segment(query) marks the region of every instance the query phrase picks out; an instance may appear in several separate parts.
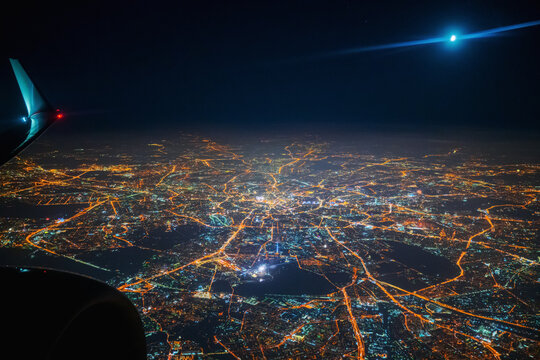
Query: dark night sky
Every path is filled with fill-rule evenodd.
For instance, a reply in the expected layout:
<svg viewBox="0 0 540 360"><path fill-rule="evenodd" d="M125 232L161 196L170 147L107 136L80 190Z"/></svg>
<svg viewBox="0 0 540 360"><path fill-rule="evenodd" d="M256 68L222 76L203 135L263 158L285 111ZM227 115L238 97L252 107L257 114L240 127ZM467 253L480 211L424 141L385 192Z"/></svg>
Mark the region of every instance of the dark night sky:
<svg viewBox="0 0 540 360"><path fill-rule="evenodd" d="M450 49L446 43L320 59L316 55L343 49L449 35L451 26L465 33L540 19L539 1L316 1L214 1L196 0L165 3L157 1L78 1L63 4L43 0L39 6L26 2L2 10L0 30L0 87L1 121L16 119L25 110L6 57L17 57L53 103L65 110L68 118L59 126L70 131L169 128L186 129L225 128L258 130L290 128L305 129L391 128L420 129L433 127L447 129L472 126L478 128L540 130L540 26L504 33L492 38L465 41Z"/></svg>

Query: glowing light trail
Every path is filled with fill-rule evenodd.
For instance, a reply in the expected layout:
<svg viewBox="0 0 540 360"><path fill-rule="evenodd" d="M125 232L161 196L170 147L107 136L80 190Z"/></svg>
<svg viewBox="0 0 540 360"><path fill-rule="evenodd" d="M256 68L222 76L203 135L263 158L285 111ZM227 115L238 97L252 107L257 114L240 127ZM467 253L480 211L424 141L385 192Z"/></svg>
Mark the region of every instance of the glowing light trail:
<svg viewBox="0 0 540 360"><path fill-rule="evenodd" d="M453 34L449 37L436 37L425 39L394 43L379 45L361 47L343 50L332 53L331 55L342 55L365 52L414 46L448 42L456 42L456 40L463 40L483 38L490 37L499 33L536 26L540 25L540 20L538 20L501 27L495 28L458 36Z"/></svg>
<svg viewBox="0 0 540 360"><path fill-rule="evenodd" d="M460 36L460 38L465 39L471 39L489 37L495 34L519 29L531 27L540 25L540 19L535 21L525 22L523 23L490 29Z"/></svg>

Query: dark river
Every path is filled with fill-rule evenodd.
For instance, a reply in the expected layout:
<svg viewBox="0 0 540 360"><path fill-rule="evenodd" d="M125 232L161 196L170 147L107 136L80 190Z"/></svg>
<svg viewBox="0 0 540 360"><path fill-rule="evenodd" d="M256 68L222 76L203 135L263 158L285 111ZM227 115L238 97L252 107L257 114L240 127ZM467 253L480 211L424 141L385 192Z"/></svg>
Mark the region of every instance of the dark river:
<svg viewBox="0 0 540 360"><path fill-rule="evenodd" d="M10 201L4 202L0 205L0 217L5 218L19 218L38 219L47 218L54 219L71 217L79 211L87 207L87 204L48 205L40 205L38 206L20 201L16 200L8 200Z"/></svg>
<svg viewBox="0 0 540 360"><path fill-rule="evenodd" d="M459 274L459 269L456 264L446 258L427 251L418 246L410 245L404 243L393 241L384 241L391 249L387 257L399 262L387 262L379 265L376 272L378 279L400 287L409 291L414 291L419 289L456 276ZM415 270L420 273L405 271L409 268Z"/></svg>
<svg viewBox="0 0 540 360"><path fill-rule="evenodd" d="M292 263L280 264L269 270L269 275L264 277L244 282L235 287L235 294L248 297L250 296L263 297L270 294L289 295L323 295L337 291L336 285L340 287L345 285L351 281L351 275L347 273L332 273L326 274L329 280L318 274L305 270L299 268L297 262L290 262ZM219 281L213 287L213 291L231 293L231 286L225 281Z"/></svg>
<svg viewBox="0 0 540 360"><path fill-rule="evenodd" d="M102 270L64 257L50 255L40 251L35 251L17 248L0 248L0 265L37 267L41 267L81 274L95 278L102 281L106 281L113 278L116 275L115 272Z"/></svg>

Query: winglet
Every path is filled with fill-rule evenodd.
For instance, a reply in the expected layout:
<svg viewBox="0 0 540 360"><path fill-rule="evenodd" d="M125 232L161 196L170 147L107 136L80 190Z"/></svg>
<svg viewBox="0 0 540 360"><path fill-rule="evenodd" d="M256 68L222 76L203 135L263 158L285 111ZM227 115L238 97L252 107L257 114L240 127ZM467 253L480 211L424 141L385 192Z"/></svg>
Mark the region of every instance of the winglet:
<svg viewBox="0 0 540 360"><path fill-rule="evenodd" d="M34 84L18 60L10 58L10 61L27 109L29 117L37 113L47 111L52 111L52 108L47 101Z"/></svg>
<svg viewBox="0 0 540 360"><path fill-rule="evenodd" d="M9 59L11 64L28 112L28 116L23 118L24 123L20 122L15 128L9 136L0 135L0 165L8 161L15 156L39 136L52 124L58 119L62 119L63 115L60 111L54 111L52 107L34 84L17 59Z"/></svg>

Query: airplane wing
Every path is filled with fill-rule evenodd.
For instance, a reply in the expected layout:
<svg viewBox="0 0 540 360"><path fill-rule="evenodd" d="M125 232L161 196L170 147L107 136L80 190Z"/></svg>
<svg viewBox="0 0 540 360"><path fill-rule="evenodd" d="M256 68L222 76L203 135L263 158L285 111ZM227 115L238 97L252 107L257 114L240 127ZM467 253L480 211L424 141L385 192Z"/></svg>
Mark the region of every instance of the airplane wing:
<svg viewBox="0 0 540 360"><path fill-rule="evenodd" d="M50 125L63 116L59 111L55 111L39 90L35 85L17 59L9 59L25 103L27 110L27 116L23 118L24 122L16 131L20 136L12 136L14 133L13 129L8 133L3 136L3 145L0 151L0 165L8 161L15 156L46 130Z"/></svg>

